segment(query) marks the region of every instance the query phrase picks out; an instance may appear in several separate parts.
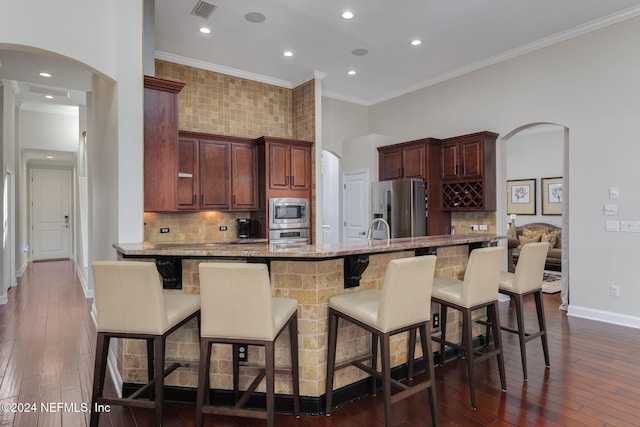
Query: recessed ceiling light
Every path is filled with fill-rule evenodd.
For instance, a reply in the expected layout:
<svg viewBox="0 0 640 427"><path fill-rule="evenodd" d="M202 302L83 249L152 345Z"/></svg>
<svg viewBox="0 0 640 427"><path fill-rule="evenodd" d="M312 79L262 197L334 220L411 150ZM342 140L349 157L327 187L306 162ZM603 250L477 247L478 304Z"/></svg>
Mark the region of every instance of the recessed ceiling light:
<svg viewBox="0 0 640 427"><path fill-rule="evenodd" d="M291 57L293 56L293 52L291 51L284 51L283 54L285 57Z"/></svg>
<svg viewBox="0 0 640 427"><path fill-rule="evenodd" d="M54 99L54 96L50 95L45 95L45 98L50 99Z"/></svg>
<svg viewBox="0 0 640 427"><path fill-rule="evenodd" d="M265 21L266 19L265 15L261 13L257 12L250 12L245 15L245 19L248 21L252 23L261 23Z"/></svg>
<svg viewBox="0 0 640 427"><path fill-rule="evenodd" d="M42 77L49 78L53 76L49 73L45 72L41 72L38 74Z"/></svg>
<svg viewBox="0 0 640 427"><path fill-rule="evenodd" d="M341 14L342 18L348 20L352 19L354 16L354 14L350 11L346 11Z"/></svg>
<svg viewBox="0 0 640 427"><path fill-rule="evenodd" d="M358 73L354 70L350 70L346 73L349 75L355 75Z"/></svg>
<svg viewBox="0 0 640 427"><path fill-rule="evenodd" d="M418 46L422 44L422 41L418 39L414 39L416 40L412 40L411 43L412 46Z"/></svg>
<svg viewBox="0 0 640 427"><path fill-rule="evenodd" d="M53 159L54 157L50 155L48 155L47 154L46 159Z"/></svg>
<svg viewBox="0 0 640 427"><path fill-rule="evenodd" d="M368 54L369 52L367 49L363 48L352 49L351 53L356 56L363 56Z"/></svg>
<svg viewBox="0 0 640 427"><path fill-rule="evenodd" d="M208 34L211 33L211 29L207 27L203 27L199 28L199 31L204 34Z"/></svg>

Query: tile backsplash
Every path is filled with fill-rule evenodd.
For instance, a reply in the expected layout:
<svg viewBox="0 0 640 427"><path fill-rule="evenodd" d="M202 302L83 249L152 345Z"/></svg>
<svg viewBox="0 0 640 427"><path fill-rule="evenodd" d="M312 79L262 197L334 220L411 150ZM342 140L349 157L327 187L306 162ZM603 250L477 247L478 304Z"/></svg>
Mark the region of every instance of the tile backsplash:
<svg viewBox="0 0 640 427"><path fill-rule="evenodd" d="M236 218L250 218L249 212L222 212L212 211L210 212L188 212L164 213L144 212L144 242L159 243L200 242L216 242L237 240L237 227ZM169 233L161 233L160 228L169 228ZM220 226L227 226L227 231L220 231Z"/></svg>

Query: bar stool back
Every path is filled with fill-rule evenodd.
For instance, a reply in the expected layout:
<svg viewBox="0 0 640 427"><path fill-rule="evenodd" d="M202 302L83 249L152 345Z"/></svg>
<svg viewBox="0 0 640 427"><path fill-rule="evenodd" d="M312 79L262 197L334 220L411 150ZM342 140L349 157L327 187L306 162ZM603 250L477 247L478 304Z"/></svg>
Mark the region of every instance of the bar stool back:
<svg viewBox="0 0 640 427"><path fill-rule="evenodd" d="M495 247L476 249L471 252L463 280L445 277L435 277L431 300L441 305L440 315L441 331L440 336L434 335L431 339L440 343L439 358L440 363L444 364L445 347L450 346L464 353L466 358L469 381L471 408L476 409L475 386L475 363L496 356L498 364L502 390L506 390L506 381L497 309L498 285L502 258L504 254L504 247ZM489 320L488 324L493 325L494 349L480 353L473 350L472 312L486 307ZM447 318L447 308L457 309L462 315L462 345L446 340Z"/></svg>
<svg viewBox="0 0 640 427"><path fill-rule="evenodd" d="M428 389L429 398L433 425L437 425L437 413L431 345L429 337L431 332L430 321L430 306L423 303L430 298L436 260L434 255L392 260L388 265L382 290L364 290L335 296L329 299L329 333L326 390L326 412L329 416L332 411L333 383L335 370L352 365L372 375L372 393L375 393L376 379L381 379L384 397L385 413L385 426L391 426L391 404L423 390ZM428 376L427 380L411 387L391 379L390 352L390 336L403 332L411 331L420 330L421 343L425 361L425 370ZM372 333L372 343L371 354L364 359L370 360L371 366L364 365L361 358L336 368L335 362L339 318L346 320ZM377 351L378 339L380 343L382 374L377 371ZM392 384L402 390L392 396L391 391Z"/></svg>
<svg viewBox="0 0 640 427"><path fill-rule="evenodd" d="M527 381L527 370L526 343L539 337L541 338L546 368L550 366L549 354L542 296L542 287L544 267L549 246L547 242L526 243L522 248L514 274L506 271L501 272L499 292L509 296L514 301L517 325L516 329L506 326L500 326L503 331L518 334L519 340L524 381ZM525 331L524 316L524 296L533 295L535 300L538 324L538 331L531 333Z"/></svg>
<svg viewBox="0 0 640 427"><path fill-rule="evenodd" d="M266 264L218 263L201 263L199 267L201 300L202 304L202 321L200 347L201 352L196 409L196 425L201 427L203 420L203 413L218 414L267 419L268 426L274 426L275 414L274 399L275 359L275 342L288 324L289 328L293 384L294 414L299 415L298 333L297 328L297 300L289 298L273 298L268 271ZM211 350L213 343L234 345L233 375L235 403L233 407L209 404L209 381ZM265 350L265 366L239 400L239 364L237 356L237 348L240 344L263 346ZM266 410L247 409L243 408L253 393L266 376Z"/></svg>
<svg viewBox="0 0 640 427"><path fill-rule="evenodd" d="M164 392L164 377L179 367L181 363L174 363L165 370L164 366L165 344L168 335L194 317L200 317L200 299L199 295L181 294L164 294L162 288L162 280L154 263L150 262L118 261L97 261L92 263L95 292L95 303L97 311L97 339L90 426L98 426L100 411L95 411L96 404L112 404L155 409L156 425L162 426L162 408ZM109 344L111 338L143 339L147 341L148 376L149 383L127 398L107 398L103 396ZM150 394L151 400L139 400L146 392Z"/></svg>

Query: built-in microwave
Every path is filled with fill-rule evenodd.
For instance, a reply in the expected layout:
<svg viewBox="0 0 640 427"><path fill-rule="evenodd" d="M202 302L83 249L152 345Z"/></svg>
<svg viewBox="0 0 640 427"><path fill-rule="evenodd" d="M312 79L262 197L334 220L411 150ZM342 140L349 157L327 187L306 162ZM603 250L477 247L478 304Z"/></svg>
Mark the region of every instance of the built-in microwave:
<svg viewBox="0 0 640 427"><path fill-rule="evenodd" d="M305 228L309 227L308 209L309 199L297 198L271 198L269 201L269 229L276 229Z"/></svg>

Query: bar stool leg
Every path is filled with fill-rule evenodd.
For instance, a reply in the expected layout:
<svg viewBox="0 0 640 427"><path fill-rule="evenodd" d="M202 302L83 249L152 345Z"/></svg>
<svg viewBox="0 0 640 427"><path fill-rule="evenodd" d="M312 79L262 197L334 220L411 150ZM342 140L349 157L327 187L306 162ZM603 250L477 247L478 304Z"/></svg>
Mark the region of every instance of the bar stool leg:
<svg viewBox="0 0 640 427"><path fill-rule="evenodd" d="M501 339L501 330L498 312L497 301L490 305L489 313L491 317L491 323L493 331L493 336L495 348L497 351L497 361L501 383L502 392L507 390L506 382L506 377L504 363L504 358Z"/></svg>
<svg viewBox="0 0 640 427"><path fill-rule="evenodd" d="M408 352L407 350L408 359L407 363L408 367L408 373L407 377L409 380L413 380L414 368L415 348L416 342L416 329L411 329L408 334ZM421 335L421 342L422 340L422 333Z"/></svg>
<svg viewBox="0 0 640 427"><path fill-rule="evenodd" d="M445 346L447 323L447 306L443 304L440 304L440 321L441 339L439 353L439 363L441 366L444 365L445 359L444 360L445 352Z"/></svg>
<svg viewBox="0 0 640 427"><path fill-rule="evenodd" d="M294 414L297 418L300 413L300 403L299 380L299 366L298 343L298 338L297 315L294 315L289 324L290 345L291 357L294 404Z"/></svg>
<svg viewBox="0 0 640 427"><path fill-rule="evenodd" d="M371 363L371 367L374 371L377 370L378 349L378 345L379 341L378 337L375 333L371 333L371 356L372 354ZM371 392L372 396L376 396L377 392L377 378L373 374L370 378L371 384Z"/></svg>
<svg viewBox="0 0 640 427"><path fill-rule="evenodd" d="M203 414L202 410L204 405L209 403L208 394L209 386L210 357L211 359L211 343L205 338L200 338L200 360L196 406L196 426L201 427L203 423Z"/></svg>
<svg viewBox="0 0 640 427"><path fill-rule="evenodd" d="M325 414L330 415L332 408L333 386L335 366L336 348L337 340L338 318L333 310L329 308L329 325L328 348L327 366L326 389L326 401Z"/></svg>
<svg viewBox="0 0 640 427"><path fill-rule="evenodd" d="M98 427L100 412L96 411L95 410L98 400L103 394L105 376L106 372L108 352L110 340L110 336L99 331L97 335L96 352L96 356L94 372L93 388L91 408L90 425L92 427Z"/></svg>
<svg viewBox="0 0 640 427"><path fill-rule="evenodd" d="M390 335L386 333L381 336L381 355L382 367L383 389L384 406L385 416L385 426L391 426L391 390L390 345Z"/></svg>
<svg viewBox="0 0 640 427"><path fill-rule="evenodd" d="M164 393L164 364L163 364L165 353L165 336L157 336L153 338L154 344L154 355L155 363L154 361L155 397L155 410L156 426L162 426Z"/></svg>
<svg viewBox="0 0 640 427"><path fill-rule="evenodd" d="M436 427L438 418L436 397L435 388L435 378L432 347L430 336L430 326L428 323L420 326L419 329L423 354L423 360L425 364L425 372L428 372L430 384L431 384L428 390L429 401L432 421L432 425Z"/></svg>
<svg viewBox="0 0 640 427"><path fill-rule="evenodd" d="M462 338L464 350L466 354L466 361L467 365L470 394L471 406L474 410L476 409L475 386L475 378L474 355L473 345L472 328L471 310L465 308L462 310L463 324L463 334Z"/></svg>
<svg viewBox="0 0 640 427"><path fill-rule="evenodd" d="M524 299L522 294L514 294L513 299L515 304L516 318L518 333L523 374L524 381L528 381L527 370L526 342L526 336L524 320Z"/></svg>
<svg viewBox="0 0 640 427"><path fill-rule="evenodd" d="M240 345L236 344L232 344L232 374L234 403L237 403L240 397L239 388L239 374L240 370L239 365L239 351ZM246 351L248 351L248 346L246 346Z"/></svg>
<svg viewBox="0 0 640 427"><path fill-rule="evenodd" d="M275 427L274 390L275 362L274 345L274 341L265 342L265 358L266 380L266 395L267 417L267 427Z"/></svg>
<svg viewBox="0 0 640 427"><path fill-rule="evenodd" d="M534 293L539 328L541 332L541 338L546 367L550 367L550 361L549 354L547 333L546 328L546 322L544 314L544 305L542 296L542 292L543 291L539 290Z"/></svg>

